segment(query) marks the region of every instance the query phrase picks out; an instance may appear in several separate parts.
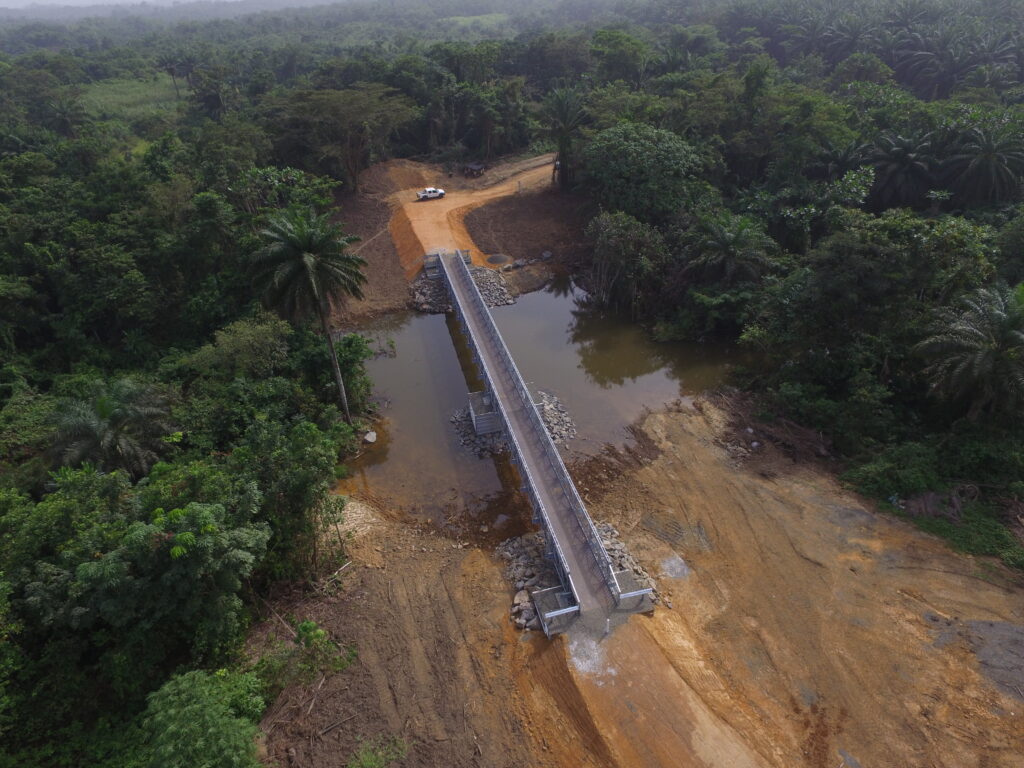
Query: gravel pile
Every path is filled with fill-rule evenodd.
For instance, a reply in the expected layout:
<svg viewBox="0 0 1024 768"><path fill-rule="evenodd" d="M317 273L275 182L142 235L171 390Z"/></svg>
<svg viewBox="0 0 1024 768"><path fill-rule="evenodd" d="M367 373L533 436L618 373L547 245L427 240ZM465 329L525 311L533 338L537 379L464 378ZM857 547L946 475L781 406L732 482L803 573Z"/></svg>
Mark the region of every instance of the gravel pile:
<svg viewBox="0 0 1024 768"><path fill-rule="evenodd" d="M425 273L421 273L411 285L412 299L412 306L419 311L430 314L446 313L452 310L451 303L443 279L428 279ZM482 267L471 267L470 272L476 283L486 304L491 307L509 305L515 303L515 299L512 295L505 280L497 271Z"/></svg>
<svg viewBox="0 0 1024 768"><path fill-rule="evenodd" d="M655 582L645 569L638 563L620 539L620 535L616 528L609 523L595 522L595 526L600 536L602 543L607 551L614 571L624 570L632 572L643 589L649 587L655 590L652 597L656 603L660 599Z"/></svg>
<svg viewBox="0 0 1024 768"><path fill-rule="evenodd" d="M457 410L451 415L450 419L459 437L460 443L480 458L501 453L507 450L508 446L502 432L478 435L472 423L468 406ZM539 407L541 416L554 442L560 444L575 437L578 432L565 407L555 395L540 390L539 395L541 403Z"/></svg>
<svg viewBox="0 0 1024 768"><path fill-rule="evenodd" d="M530 594L531 590L538 590L559 585L558 578L550 562L544 555L544 539L542 533L538 532L506 540L497 547L497 554L506 562L505 575L516 590L510 609L510 618L520 630L540 630L541 626Z"/></svg>

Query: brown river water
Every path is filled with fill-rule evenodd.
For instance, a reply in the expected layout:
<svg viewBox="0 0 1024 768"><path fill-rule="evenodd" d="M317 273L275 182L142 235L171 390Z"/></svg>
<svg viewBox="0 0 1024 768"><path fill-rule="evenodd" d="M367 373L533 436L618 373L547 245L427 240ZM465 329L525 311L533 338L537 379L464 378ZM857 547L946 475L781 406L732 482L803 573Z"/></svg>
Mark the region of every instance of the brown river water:
<svg viewBox="0 0 1024 768"><path fill-rule="evenodd" d="M351 475L339 483L338 493L357 493L436 520L466 516L486 520L515 493L517 477L506 457L479 458L461 445L449 417L466 403L467 392L483 388L460 330L452 317L401 312L377 318L357 330L373 339L384 353L367 363L382 415L376 427L378 441L347 464ZM595 454L607 444L621 446L630 440L628 428L643 412L721 385L731 364L744 362L744 354L733 346L701 343L656 343L640 328L625 319L587 306L582 292L565 277L536 292L520 296L515 304L493 309L495 319L524 378L533 388L556 394L576 424L577 436L563 447L563 456Z"/></svg>

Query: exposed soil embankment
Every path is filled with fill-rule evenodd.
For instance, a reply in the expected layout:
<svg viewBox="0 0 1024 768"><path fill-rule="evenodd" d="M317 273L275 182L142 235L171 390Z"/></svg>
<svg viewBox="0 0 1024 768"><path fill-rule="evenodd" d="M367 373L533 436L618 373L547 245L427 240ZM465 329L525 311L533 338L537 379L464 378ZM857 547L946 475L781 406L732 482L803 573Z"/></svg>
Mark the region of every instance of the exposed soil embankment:
<svg viewBox="0 0 1024 768"><path fill-rule="evenodd" d="M583 232L593 212L592 205L580 197L562 194L555 188L547 186L528 194L496 200L469 212L465 217L465 225L470 235L482 251L489 254L505 254L512 260L529 260L538 258L546 251L552 252L555 263L576 264L586 252Z"/></svg>
<svg viewBox="0 0 1024 768"><path fill-rule="evenodd" d="M336 582L332 593L279 603L277 613L317 621L337 642L357 647L358 659L349 669L285 690L264 721L268 754L282 766L313 766L331 768L345 766L361 741L396 736L408 742L410 755L400 765L423 768L491 766L509 768L536 765L531 756L533 744L523 731L523 712L516 702L514 663L517 636L507 619L507 586L489 553L385 517L367 504L353 502L345 514L352 563ZM264 631L285 630L272 619Z"/></svg>
<svg viewBox="0 0 1024 768"><path fill-rule="evenodd" d="M772 475L736 464L722 444L731 438L725 413L700 400L700 409L650 415L642 429L659 456L647 463L621 457L593 463L581 481L595 518L613 521L634 554L658 581L672 608L633 621L608 647L606 664L619 672L594 693L601 698L664 687L661 712L671 712L692 693L718 721L727 725L764 765L785 766L1005 766L1024 766L1024 697L1008 696L1005 678L991 680L968 630L996 622L987 647L1000 642L1003 665L1012 664L1015 650L1006 633L1024 643L1024 601L1019 576L996 564L952 553L942 542L867 508L823 471L776 456ZM663 715L648 724L640 718L622 732L648 744L671 739ZM721 744L686 765L729 765ZM707 724L674 735L692 746L706 738ZM675 765L656 755L623 764ZM936 616L967 628L959 633L937 625ZM674 697L665 678L684 686Z"/></svg>
<svg viewBox="0 0 1024 768"><path fill-rule="evenodd" d="M363 300L347 299L337 308L335 326L343 328L355 318L381 314L402 308L407 300L407 283L402 273L397 249L388 229L392 218L392 208L387 202L367 195L345 195L338 197L335 219L343 228L346 233L358 236L361 241L351 246L351 250L366 261L364 272L367 278Z"/></svg>

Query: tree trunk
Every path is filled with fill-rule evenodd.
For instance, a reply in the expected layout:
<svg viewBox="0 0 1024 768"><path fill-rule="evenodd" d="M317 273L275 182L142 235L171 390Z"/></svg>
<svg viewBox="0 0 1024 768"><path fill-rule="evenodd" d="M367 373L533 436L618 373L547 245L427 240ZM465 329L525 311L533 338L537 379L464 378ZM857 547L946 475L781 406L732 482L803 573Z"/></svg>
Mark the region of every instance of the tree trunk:
<svg viewBox="0 0 1024 768"><path fill-rule="evenodd" d="M331 334L326 314L322 305L318 306L318 314L329 351L332 364L333 372L346 422L351 425L351 418L347 396Z"/></svg>
<svg viewBox="0 0 1024 768"><path fill-rule="evenodd" d="M571 146L571 140L565 139L559 141L557 160L559 164L558 180L561 191L565 192L569 190L571 182L570 160Z"/></svg>

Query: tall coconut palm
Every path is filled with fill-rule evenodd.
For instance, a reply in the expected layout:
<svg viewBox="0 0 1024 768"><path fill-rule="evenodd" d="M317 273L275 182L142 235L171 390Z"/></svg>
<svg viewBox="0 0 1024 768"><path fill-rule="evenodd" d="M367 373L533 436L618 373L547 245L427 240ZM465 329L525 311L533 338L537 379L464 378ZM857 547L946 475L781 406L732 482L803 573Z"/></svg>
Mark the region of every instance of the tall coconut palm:
<svg viewBox="0 0 1024 768"><path fill-rule="evenodd" d="M933 182L935 161L932 153L932 134L915 134L901 135L889 132L878 138L867 160L877 169L873 194L882 207L920 204Z"/></svg>
<svg viewBox="0 0 1024 768"><path fill-rule="evenodd" d="M361 286L367 280L361 269L367 264L362 258L347 249L360 238L345 234L339 226L330 222L328 214L318 215L312 211L291 210L276 216L261 233L267 244L251 256L251 268L254 283L266 306L293 322L305 321L315 315L319 320L329 351L335 380L346 421L352 422L347 396L328 321L331 310L345 297L362 298Z"/></svg>
<svg viewBox="0 0 1024 768"><path fill-rule="evenodd" d="M582 92L572 86L553 89L544 100L542 111L543 118L547 125L549 134L557 145L559 166L558 175L560 187L564 190L568 189L571 182L574 159L574 144L586 119L585 101Z"/></svg>
<svg viewBox="0 0 1024 768"><path fill-rule="evenodd" d="M966 295L958 308L940 310L935 316L931 335L917 345L917 349L929 362L924 372L931 378L931 392L940 398L968 403L968 419L975 420L985 412L1019 415L1024 402L1024 290L1020 286L1015 292L1004 286L978 289Z"/></svg>
<svg viewBox="0 0 1024 768"><path fill-rule="evenodd" d="M689 249L693 254L685 269L686 273L695 274L705 281L719 281L727 285L743 281L756 281L772 265L768 255L774 243L752 219L727 213L702 218L697 225L697 238Z"/></svg>
<svg viewBox="0 0 1024 768"><path fill-rule="evenodd" d="M56 412L53 450L58 464L75 466L87 461L104 471L123 469L136 477L143 476L158 458L162 442L160 438L170 432L167 402L151 389L130 379L124 378L108 384L97 382L90 398L64 400Z"/></svg>
<svg viewBox="0 0 1024 768"><path fill-rule="evenodd" d="M1024 168L1024 142L1019 132L1011 127L1003 127L998 129L976 128L971 130L960 145L956 154L949 158L946 165L950 182L954 190L972 201L996 202L1015 198L1019 195Z"/></svg>

